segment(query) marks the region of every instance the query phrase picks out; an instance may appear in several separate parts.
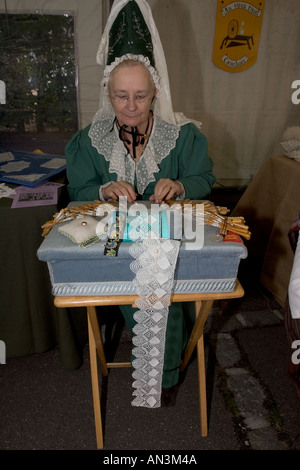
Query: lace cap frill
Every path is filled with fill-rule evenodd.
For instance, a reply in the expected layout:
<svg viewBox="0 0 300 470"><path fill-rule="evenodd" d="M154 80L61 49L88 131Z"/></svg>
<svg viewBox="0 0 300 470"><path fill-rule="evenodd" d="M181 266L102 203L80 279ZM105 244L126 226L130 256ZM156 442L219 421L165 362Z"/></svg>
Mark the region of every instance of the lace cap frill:
<svg viewBox="0 0 300 470"><path fill-rule="evenodd" d="M171 151L175 147L181 126L167 123L154 114L153 126L151 136L143 154L138 162L135 163L126 149L123 143L119 138L116 127L113 127L114 117L114 111L102 110L98 111L95 117L89 133L93 145L97 150L109 163L109 173L117 173L117 180L124 180L134 185L136 175L138 193L143 194L149 183L155 181L155 175L159 170L158 166L161 162Z"/></svg>
<svg viewBox="0 0 300 470"><path fill-rule="evenodd" d="M151 75L156 88L160 91L159 77L154 67L152 67L148 58L142 55L137 55L128 53L120 57L116 58L114 62L106 66L104 70L102 83L105 88L107 95L107 87L112 70L121 63L126 60L135 60L140 63L146 66L149 71Z"/></svg>

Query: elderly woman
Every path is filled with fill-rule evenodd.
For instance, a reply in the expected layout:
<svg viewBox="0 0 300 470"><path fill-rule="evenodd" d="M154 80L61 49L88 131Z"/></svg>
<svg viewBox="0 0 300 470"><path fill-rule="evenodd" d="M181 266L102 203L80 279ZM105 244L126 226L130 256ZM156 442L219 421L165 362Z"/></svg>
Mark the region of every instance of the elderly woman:
<svg viewBox="0 0 300 470"><path fill-rule="evenodd" d="M91 125L78 132L66 147L68 186L70 198L77 201L109 200L123 196L130 202L141 199L159 202L173 198L202 199L209 193L215 180L212 171L213 164L207 153L207 144L205 136L201 133L198 126L184 116L173 112L167 70L163 51L150 9L145 0L129 1L115 0L100 45L97 57L98 63L105 65L103 83L100 96L100 107ZM187 340L190 327L189 317L191 309L189 304L182 305L178 303L170 306L166 333L162 384L163 388L170 389L178 383L179 369L182 352ZM134 315L135 309L124 305L121 309L128 326L133 329L135 324Z"/></svg>
<svg viewBox="0 0 300 470"><path fill-rule="evenodd" d="M108 84L108 98L114 110L113 120L104 123L98 122L79 132L66 147L67 166L69 185L68 189L71 199L85 201L99 199L104 200L126 196L129 203L139 198L152 200L156 202L182 196L192 199L202 198L210 192L214 179L211 160L207 157L207 144L205 136L190 122L178 129L160 119L151 108L155 101L158 90L147 67L137 59L127 59L119 64L111 73ZM98 127L102 126L100 131L104 136L98 135ZM107 130L103 129L105 123Z"/></svg>

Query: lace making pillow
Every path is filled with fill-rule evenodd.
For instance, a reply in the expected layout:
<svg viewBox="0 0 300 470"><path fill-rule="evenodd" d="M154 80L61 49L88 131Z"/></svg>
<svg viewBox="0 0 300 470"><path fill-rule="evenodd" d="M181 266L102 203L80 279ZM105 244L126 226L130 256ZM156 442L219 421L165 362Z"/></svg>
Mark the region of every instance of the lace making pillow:
<svg viewBox="0 0 300 470"><path fill-rule="evenodd" d="M75 243L82 247L86 247L101 240L103 235L106 231L104 225L102 228L100 221L90 216L86 216L84 217L80 217L73 220L69 223L63 226L58 228L59 232L68 237Z"/></svg>

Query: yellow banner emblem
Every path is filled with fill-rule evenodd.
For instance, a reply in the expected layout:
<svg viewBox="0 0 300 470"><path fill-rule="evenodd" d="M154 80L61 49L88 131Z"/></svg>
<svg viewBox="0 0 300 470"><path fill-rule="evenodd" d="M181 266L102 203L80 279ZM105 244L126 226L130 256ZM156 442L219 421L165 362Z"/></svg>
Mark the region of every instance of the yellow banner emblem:
<svg viewBox="0 0 300 470"><path fill-rule="evenodd" d="M239 72L247 69L255 63L257 58L264 8L265 0L251 0L251 2L226 0L218 0L215 34L213 58L214 63L223 70L231 72Z"/></svg>

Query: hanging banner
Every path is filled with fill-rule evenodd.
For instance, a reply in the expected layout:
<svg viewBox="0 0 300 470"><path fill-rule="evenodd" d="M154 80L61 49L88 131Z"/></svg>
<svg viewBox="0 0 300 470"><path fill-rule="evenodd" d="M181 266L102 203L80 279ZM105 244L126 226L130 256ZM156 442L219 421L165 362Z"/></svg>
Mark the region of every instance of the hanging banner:
<svg viewBox="0 0 300 470"><path fill-rule="evenodd" d="M259 47L260 36L265 3L265 0L252 0L249 2L244 1L218 0L214 45L213 58L214 63L223 70L230 72L239 72L247 69L253 65L256 61Z"/></svg>

